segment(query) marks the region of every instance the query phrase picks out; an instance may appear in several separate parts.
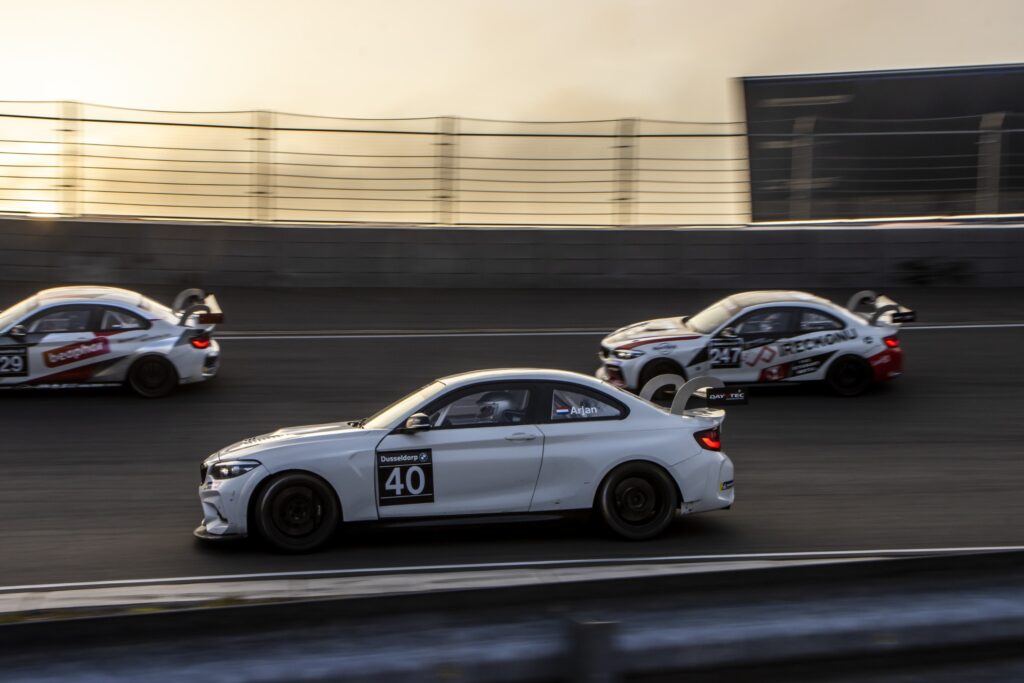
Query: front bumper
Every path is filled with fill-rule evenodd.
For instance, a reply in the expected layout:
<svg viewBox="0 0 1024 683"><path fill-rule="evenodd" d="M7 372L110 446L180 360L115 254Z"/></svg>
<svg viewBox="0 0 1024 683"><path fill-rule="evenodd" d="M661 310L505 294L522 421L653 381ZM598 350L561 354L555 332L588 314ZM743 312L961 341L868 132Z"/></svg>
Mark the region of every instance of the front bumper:
<svg viewBox="0 0 1024 683"><path fill-rule="evenodd" d="M243 537L247 535L248 502L258 482L262 480L267 473L262 465L249 472L230 479L215 480L207 474L205 481L199 486L198 491L203 514L203 518L199 528L194 531L195 536L206 539L217 538Z"/></svg>
<svg viewBox="0 0 1024 683"><path fill-rule="evenodd" d="M606 363L598 368L595 373L595 376L602 381L606 381L620 388L630 391L636 392L637 388L630 383L630 374L629 369L619 364Z"/></svg>
<svg viewBox="0 0 1024 683"><path fill-rule="evenodd" d="M244 538L244 535L240 534L217 534L209 532L204 521L193 531L193 535L199 539L211 541L220 541L235 540Z"/></svg>

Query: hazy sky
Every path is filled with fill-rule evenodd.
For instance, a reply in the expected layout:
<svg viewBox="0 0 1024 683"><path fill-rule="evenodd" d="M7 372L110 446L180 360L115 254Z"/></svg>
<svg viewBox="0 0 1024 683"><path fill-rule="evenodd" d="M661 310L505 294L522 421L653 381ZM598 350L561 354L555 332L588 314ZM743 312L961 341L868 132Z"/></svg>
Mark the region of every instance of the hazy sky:
<svg viewBox="0 0 1024 683"><path fill-rule="evenodd" d="M1019 0L727 0L217 0L0 0L0 19L5 29L0 46L0 99L73 99L103 104L183 110L264 109L362 117L457 115L502 118L612 118L626 116L675 119L721 119L733 117L730 78L747 75L1014 62L1024 61L1024 3Z"/></svg>

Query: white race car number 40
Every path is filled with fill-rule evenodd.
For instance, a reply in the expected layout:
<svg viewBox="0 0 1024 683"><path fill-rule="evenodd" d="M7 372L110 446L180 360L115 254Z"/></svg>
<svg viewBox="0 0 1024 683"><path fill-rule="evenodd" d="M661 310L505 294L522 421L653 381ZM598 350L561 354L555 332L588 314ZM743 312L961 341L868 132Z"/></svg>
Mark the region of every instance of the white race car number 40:
<svg viewBox="0 0 1024 683"><path fill-rule="evenodd" d="M380 506L413 504L434 502L432 459L432 449L421 449L406 451L383 451L377 453L377 474L378 502Z"/></svg>

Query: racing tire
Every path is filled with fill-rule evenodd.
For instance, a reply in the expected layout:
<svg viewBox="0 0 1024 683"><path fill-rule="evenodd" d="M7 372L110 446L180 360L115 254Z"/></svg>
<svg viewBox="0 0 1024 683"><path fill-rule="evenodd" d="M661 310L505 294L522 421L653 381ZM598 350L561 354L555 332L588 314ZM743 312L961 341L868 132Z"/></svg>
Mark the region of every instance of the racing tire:
<svg viewBox="0 0 1024 683"><path fill-rule="evenodd" d="M678 364L670 360L655 360L648 363L641 371L637 391L638 394L650 380L662 374L673 374L681 376L686 381L686 374ZM671 402L675 394L675 390L670 387L665 387L654 394L651 399L653 403L666 402Z"/></svg>
<svg viewBox="0 0 1024 683"><path fill-rule="evenodd" d="M340 520L340 507L332 490L325 482L311 475L299 473L282 474L271 480L260 492L255 503L253 518L257 534L276 549L290 553L302 553L317 549L334 535Z"/></svg>
<svg viewBox="0 0 1024 683"><path fill-rule="evenodd" d="M130 388L138 395L147 398L159 398L167 395L176 388L179 382L179 376L173 364L165 358L158 356L146 356L136 361L129 370L127 381Z"/></svg>
<svg viewBox="0 0 1024 683"><path fill-rule="evenodd" d="M646 540L661 534L673 520L679 504L676 486L664 469L650 463L634 462L622 465L611 472L602 483L597 496L597 509L607 528L618 536L628 540Z"/></svg>
<svg viewBox="0 0 1024 683"><path fill-rule="evenodd" d="M830 366L826 375L826 382L833 391L842 396L854 396L864 393L872 383L872 371L870 365L862 358L855 356L847 355L836 359Z"/></svg>

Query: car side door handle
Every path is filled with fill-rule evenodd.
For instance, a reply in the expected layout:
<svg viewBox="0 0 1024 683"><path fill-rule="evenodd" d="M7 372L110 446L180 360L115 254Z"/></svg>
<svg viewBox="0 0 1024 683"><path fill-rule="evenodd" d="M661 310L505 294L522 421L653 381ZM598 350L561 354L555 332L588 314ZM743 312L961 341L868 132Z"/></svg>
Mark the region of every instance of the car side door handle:
<svg viewBox="0 0 1024 683"><path fill-rule="evenodd" d="M536 434L522 432L518 432L512 434L505 437L506 440L515 442L530 441L536 439Z"/></svg>

